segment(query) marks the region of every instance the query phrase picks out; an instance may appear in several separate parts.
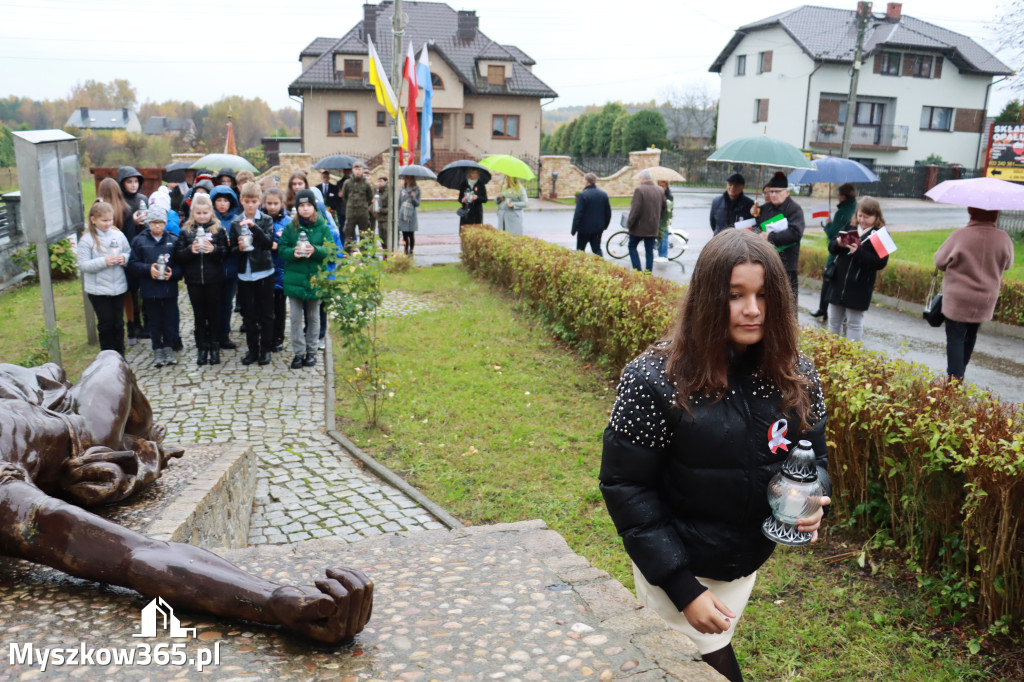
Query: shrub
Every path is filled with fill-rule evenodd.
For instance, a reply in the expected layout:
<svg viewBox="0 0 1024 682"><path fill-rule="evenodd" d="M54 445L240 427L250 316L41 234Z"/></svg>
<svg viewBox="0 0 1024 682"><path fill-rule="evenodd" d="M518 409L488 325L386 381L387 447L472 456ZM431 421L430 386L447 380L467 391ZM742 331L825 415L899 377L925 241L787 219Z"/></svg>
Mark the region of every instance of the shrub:
<svg viewBox="0 0 1024 682"><path fill-rule="evenodd" d="M861 344L838 338L822 330L804 328L802 347L819 369L829 410L828 436L835 516L866 531L885 530L921 570L919 580L934 609L957 616L974 607L993 624L1022 623L1024 612L1024 407L1002 401L983 391L938 378L926 368L865 351ZM469 270L527 300L560 336L618 369L662 335L673 318L683 288L587 255L526 237L512 236L484 226L465 229L462 239L463 262ZM898 265L886 280L896 291L911 292L923 300L932 273L924 280L912 266ZM820 249L802 249L802 274L820 277L826 254Z"/></svg>
<svg viewBox="0 0 1024 682"><path fill-rule="evenodd" d="M51 278L55 280L68 280L73 279L78 275L77 258L74 247L68 239L64 239L49 246ZM26 271L33 273L33 277L36 277L37 255L35 243L13 252L11 258L16 265Z"/></svg>
<svg viewBox="0 0 1024 682"><path fill-rule="evenodd" d="M890 261L886 268L879 271L874 292L902 300L924 304L935 269L923 265L894 261ZM996 321L1012 325L1024 326L1024 283L1003 279L993 318ZM800 250L799 274L820 280L828 254L826 249L803 245ZM938 275L941 283L942 273Z"/></svg>
<svg viewBox="0 0 1024 682"><path fill-rule="evenodd" d="M620 369L642 349L665 333L674 316L684 288L668 281L614 265L599 258L535 239L509 235L486 225L464 229L462 237L462 261L471 272L515 293L534 308L557 336L579 348L584 354L596 356L612 369Z"/></svg>

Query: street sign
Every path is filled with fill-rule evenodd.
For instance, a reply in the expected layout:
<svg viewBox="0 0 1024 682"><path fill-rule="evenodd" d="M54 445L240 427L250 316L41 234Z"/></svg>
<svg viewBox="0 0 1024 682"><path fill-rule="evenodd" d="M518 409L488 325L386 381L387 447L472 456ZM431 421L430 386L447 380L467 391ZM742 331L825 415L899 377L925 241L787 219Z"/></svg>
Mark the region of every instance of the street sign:
<svg viewBox="0 0 1024 682"><path fill-rule="evenodd" d="M1024 182L1024 124L994 124L991 130L986 158L985 176L1014 182Z"/></svg>

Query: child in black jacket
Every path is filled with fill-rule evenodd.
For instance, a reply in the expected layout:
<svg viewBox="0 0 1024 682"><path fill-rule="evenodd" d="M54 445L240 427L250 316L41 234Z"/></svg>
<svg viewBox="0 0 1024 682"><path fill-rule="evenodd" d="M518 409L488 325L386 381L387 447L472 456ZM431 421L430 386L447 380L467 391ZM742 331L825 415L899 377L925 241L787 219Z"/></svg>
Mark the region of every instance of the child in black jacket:
<svg viewBox="0 0 1024 682"><path fill-rule="evenodd" d="M147 212L149 228L137 235L131 244L131 255L128 265L128 270L138 282L143 308L149 321L155 368L177 363L172 347L178 332L177 297L177 283L182 273L181 268L175 264L174 255L176 236L166 231L167 212L161 208L152 208Z"/></svg>
<svg viewBox="0 0 1024 682"><path fill-rule="evenodd" d="M261 366L271 363L271 351L274 344L274 293L275 271L273 259L274 235L274 223L271 217L259 210L262 194L259 186L254 181L243 185L241 189L242 212L233 219L231 226L229 240L232 257L237 259L238 293L246 334L248 352L241 362L247 366L257 361Z"/></svg>
<svg viewBox="0 0 1024 682"><path fill-rule="evenodd" d="M197 365L220 364L219 344L221 288L224 277L223 262L228 252L227 234L215 216L212 202L208 195L196 194L193 199L189 221L183 226L176 245L175 258L181 264L195 318L195 340L198 351Z"/></svg>

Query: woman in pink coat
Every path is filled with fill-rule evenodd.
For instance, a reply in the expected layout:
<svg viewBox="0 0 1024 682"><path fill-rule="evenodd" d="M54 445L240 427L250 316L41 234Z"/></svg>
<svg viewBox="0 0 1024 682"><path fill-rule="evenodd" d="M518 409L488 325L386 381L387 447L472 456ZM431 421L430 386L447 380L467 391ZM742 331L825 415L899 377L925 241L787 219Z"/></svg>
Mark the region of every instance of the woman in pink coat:
<svg viewBox="0 0 1024 682"><path fill-rule="evenodd" d="M1014 251L1009 235L995 226L999 212L973 208L968 208L970 220L967 226L956 230L949 236L934 256L935 267L945 272L943 286L942 311L946 319L945 323L947 344L947 372L950 377L963 380L966 367L970 360L980 323L991 320L999 294L1002 274L1013 265Z"/></svg>

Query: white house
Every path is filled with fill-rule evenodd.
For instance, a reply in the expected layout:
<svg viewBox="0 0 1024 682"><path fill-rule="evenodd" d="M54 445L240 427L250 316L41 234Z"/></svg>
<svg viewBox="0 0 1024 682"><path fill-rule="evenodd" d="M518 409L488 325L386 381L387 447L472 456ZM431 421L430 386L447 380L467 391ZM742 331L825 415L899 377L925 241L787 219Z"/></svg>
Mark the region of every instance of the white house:
<svg viewBox="0 0 1024 682"><path fill-rule="evenodd" d="M985 113L994 76L1010 75L1013 71L968 37L901 14L901 3L888 3L885 15L873 14L867 25L852 131L851 157L869 164L910 165L935 153L947 162L977 168L985 129ZM736 138L766 133L816 153L838 153L848 118L846 109L857 36L857 11L802 6L741 27L709 68L722 76L717 139L721 143Z"/></svg>
<svg viewBox="0 0 1024 682"><path fill-rule="evenodd" d="M65 123L65 127L74 127L82 129L105 130L124 130L131 133L142 133L142 126L136 112L126 108L111 110L98 110L83 106L75 109Z"/></svg>

